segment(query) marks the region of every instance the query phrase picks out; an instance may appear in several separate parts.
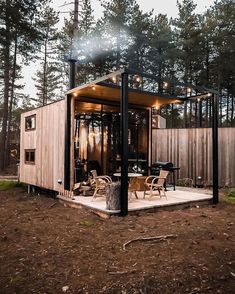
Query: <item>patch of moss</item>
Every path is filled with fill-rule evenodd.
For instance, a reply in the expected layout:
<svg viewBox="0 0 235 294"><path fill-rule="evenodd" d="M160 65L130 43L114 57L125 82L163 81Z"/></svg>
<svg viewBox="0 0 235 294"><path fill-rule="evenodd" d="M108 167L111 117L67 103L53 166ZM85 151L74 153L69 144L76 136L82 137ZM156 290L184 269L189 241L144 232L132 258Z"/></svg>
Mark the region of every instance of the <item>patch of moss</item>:
<svg viewBox="0 0 235 294"><path fill-rule="evenodd" d="M182 179L178 179L176 184L177 186L188 187L192 187L193 181L192 179L188 178L184 178Z"/></svg>
<svg viewBox="0 0 235 294"><path fill-rule="evenodd" d="M232 188L228 189L227 193L225 195L225 200L230 203L235 203L235 188Z"/></svg>
<svg viewBox="0 0 235 294"><path fill-rule="evenodd" d="M89 227L93 225L93 222L88 220L83 220L85 221L81 221L79 224L83 226Z"/></svg>
<svg viewBox="0 0 235 294"><path fill-rule="evenodd" d="M229 197L235 198L235 188L230 188L228 191L228 192L226 196Z"/></svg>
<svg viewBox="0 0 235 294"><path fill-rule="evenodd" d="M22 183L15 181L0 181L0 191L6 191L16 187L22 187Z"/></svg>

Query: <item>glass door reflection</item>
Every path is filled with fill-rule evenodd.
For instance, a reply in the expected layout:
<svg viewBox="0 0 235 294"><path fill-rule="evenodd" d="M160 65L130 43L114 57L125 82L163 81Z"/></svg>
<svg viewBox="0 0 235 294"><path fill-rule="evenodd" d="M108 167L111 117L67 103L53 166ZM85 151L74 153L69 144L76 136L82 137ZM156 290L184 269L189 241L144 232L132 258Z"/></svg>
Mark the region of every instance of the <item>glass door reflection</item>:
<svg viewBox="0 0 235 294"><path fill-rule="evenodd" d="M115 172L120 171L121 159L120 125L120 106L80 102L76 102L75 111L75 138L74 143L75 165L76 172L75 181L78 182L85 178L88 171L95 169L98 175L103 174L111 175ZM147 161L148 157L148 111L143 109L137 109L131 108L128 113L129 114L128 121L128 158L129 163L128 170L131 172L139 172L146 174L148 165Z"/></svg>

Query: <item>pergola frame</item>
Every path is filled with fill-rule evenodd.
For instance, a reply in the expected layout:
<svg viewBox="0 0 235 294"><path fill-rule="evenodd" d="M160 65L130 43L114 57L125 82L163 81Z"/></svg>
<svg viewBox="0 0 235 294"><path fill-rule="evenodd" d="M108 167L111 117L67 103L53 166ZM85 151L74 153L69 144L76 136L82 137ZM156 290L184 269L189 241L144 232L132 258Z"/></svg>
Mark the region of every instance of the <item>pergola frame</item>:
<svg viewBox="0 0 235 294"><path fill-rule="evenodd" d="M121 100L120 107L121 119L120 123L121 131L121 190L120 201L121 205L120 212L120 216L126 216L128 213L128 96L129 88L128 84L129 80L129 75L138 75L142 77L149 78L159 82L165 81L171 83L171 85L176 86L189 87L197 92L201 93L196 95L184 98L176 98L179 100L184 101L201 97L203 97L209 93L212 100L212 116L213 120L212 125L212 152L213 156L212 160L213 174L213 204L217 204L219 200L218 166L218 92L214 90L203 87L194 86L194 85L186 83L182 83L175 80L170 80L166 79L162 80L153 75L133 70L129 68L124 68L102 77L92 82L93 85L103 82L106 80L119 75L121 76ZM71 95L73 91L72 89L67 92L66 105L67 109L66 114L65 135L64 178L64 188L70 190L70 165L71 161L70 157L71 137Z"/></svg>

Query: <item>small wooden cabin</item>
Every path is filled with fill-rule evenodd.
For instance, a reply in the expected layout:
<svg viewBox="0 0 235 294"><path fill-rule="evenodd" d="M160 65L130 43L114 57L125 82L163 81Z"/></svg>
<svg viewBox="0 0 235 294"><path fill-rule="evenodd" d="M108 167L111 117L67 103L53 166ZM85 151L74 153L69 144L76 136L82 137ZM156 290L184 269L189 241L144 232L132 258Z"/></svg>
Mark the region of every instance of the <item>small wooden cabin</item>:
<svg viewBox="0 0 235 294"><path fill-rule="evenodd" d="M129 121L126 126L128 139L127 149L128 155L128 169L146 174L151 163L152 137L152 108L165 104L177 102L174 98L152 93L132 87L128 89L128 117L123 117L122 104L123 89L122 84L117 82L120 77L120 73L116 72L97 80L92 83L75 88L67 92L65 99L26 112L21 115L20 174L20 181L35 186L56 191L67 190L72 190L75 183L81 181L87 172L92 169L96 169L99 174L107 174L111 175L115 172L120 170L123 150L120 131L124 125L119 122Z"/></svg>

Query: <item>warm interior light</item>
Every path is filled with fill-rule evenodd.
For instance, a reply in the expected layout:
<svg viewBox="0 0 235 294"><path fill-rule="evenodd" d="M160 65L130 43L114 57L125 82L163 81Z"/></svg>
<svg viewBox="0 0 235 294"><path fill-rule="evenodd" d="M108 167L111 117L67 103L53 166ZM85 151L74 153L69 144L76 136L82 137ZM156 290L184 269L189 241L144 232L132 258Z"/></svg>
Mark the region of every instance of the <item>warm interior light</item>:
<svg viewBox="0 0 235 294"><path fill-rule="evenodd" d="M159 110L159 105L158 104L154 106L154 109Z"/></svg>
<svg viewBox="0 0 235 294"><path fill-rule="evenodd" d="M112 80L115 84L117 80L116 76L115 75L114 77L113 75Z"/></svg>
<svg viewBox="0 0 235 294"><path fill-rule="evenodd" d="M92 90L95 90L96 89L94 85L92 86Z"/></svg>
<svg viewBox="0 0 235 294"><path fill-rule="evenodd" d="M141 81L141 77L137 75L136 74L133 78L135 82L140 83Z"/></svg>
<svg viewBox="0 0 235 294"><path fill-rule="evenodd" d="M75 97L79 96L78 95L78 93L74 92L73 95Z"/></svg>
<svg viewBox="0 0 235 294"><path fill-rule="evenodd" d="M168 87L168 82L163 82L163 87L166 88Z"/></svg>
<svg viewBox="0 0 235 294"><path fill-rule="evenodd" d="M200 102L200 97L199 98L198 96L197 101Z"/></svg>
<svg viewBox="0 0 235 294"><path fill-rule="evenodd" d="M191 88L187 88L187 92L189 93L193 90Z"/></svg>
<svg viewBox="0 0 235 294"><path fill-rule="evenodd" d="M207 93L207 96L210 97L211 95L211 93Z"/></svg>

